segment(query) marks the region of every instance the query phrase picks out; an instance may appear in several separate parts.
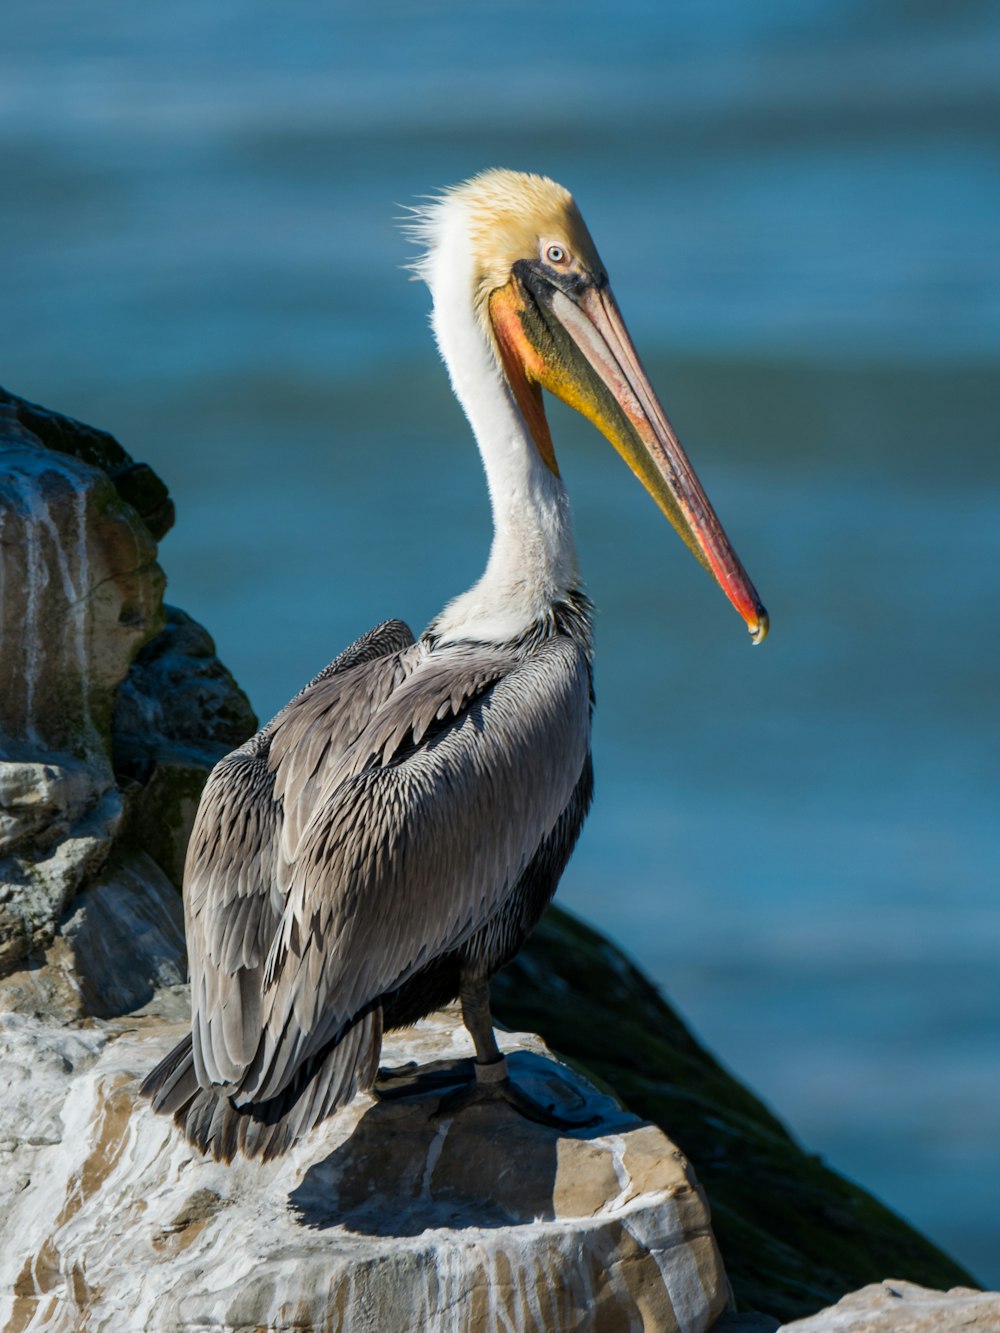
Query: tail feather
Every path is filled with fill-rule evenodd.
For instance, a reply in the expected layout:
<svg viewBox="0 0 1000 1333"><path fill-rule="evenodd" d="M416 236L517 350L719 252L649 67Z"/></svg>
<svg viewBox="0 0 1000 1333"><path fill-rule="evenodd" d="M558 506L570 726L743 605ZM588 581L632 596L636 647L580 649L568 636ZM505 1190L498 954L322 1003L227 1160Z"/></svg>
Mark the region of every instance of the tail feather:
<svg viewBox="0 0 1000 1333"><path fill-rule="evenodd" d="M195 1070L192 1051L192 1038L189 1033L145 1078L139 1089L139 1095L150 1100L155 1111L164 1114L173 1114L183 1107L187 1106L199 1087Z"/></svg>
<svg viewBox="0 0 1000 1333"><path fill-rule="evenodd" d="M140 1095L149 1099L155 1111L170 1115L197 1149L219 1161L231 1162L237 1153L267 1161L283 1155L307 1132L374 1083L381 1048L383 1011L377 1006L357 1019L337 1040L306 1062L286 1089L268 1101L237 1107L226 1092L215 1087L200 1088L195 1071L191 1035L186 1036L147 1076L140 1088Z"/></svg>

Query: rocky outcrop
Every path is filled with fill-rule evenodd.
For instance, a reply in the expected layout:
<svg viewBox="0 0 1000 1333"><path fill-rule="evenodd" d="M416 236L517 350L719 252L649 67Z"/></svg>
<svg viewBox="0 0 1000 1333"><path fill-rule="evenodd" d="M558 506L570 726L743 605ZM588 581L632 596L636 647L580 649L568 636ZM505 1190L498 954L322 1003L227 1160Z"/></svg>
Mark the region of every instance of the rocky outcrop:
<svg viewBox="0 0 1000 1333"><path fill-rule="evenodd" d="M947 1333L962 1330L968 1333L1000 1333L1000 1294L961 1288L945 1291L931 1290L906 1281L892 1280L868 1286L845 1297L834 1306L815 1315L784 1326L784 1333Z"/></svg>
<svg viewBox="0 0 1000 1333"><path fill-rule="evenodd" d="M51 938L64 905L107 856L122 819L123 803L114 781L110 755L111 714L115 692L137 649L159 629L163 581L150 532L131 508L123 504L106 473L72 456L49 450L22 424L9 400L0 401L0 427L4 436L0 496L0 735L3 739L0 789L0 966L8 966Z"/></svg>
<svg viewBox="0 0 1000 1333"><path fill-rule="evenodd" d="M206 631L178 608L166 606L164 629L138 653L118 691L113 718L112 748L116 776L129 801L128 839L147 850L176 885L180 888L187 840L206 775L217 761L256 730L256 719L246 699L216 655L213 641Z"/></svg>
<svg viewBox="0 0 1000 1333"><path fill-rule="evenodd" d="M0 1057L0 1325L6 1329L147 1328L558 1329L704 1329L726 1309L729 1290L715 1239L718 1235L738 1305L793 1320L888 1272L940 1287L969 1283L965 1273L881 1205L802 1150L772 1114L699 1046L654 988L609 942L563 913L552 911L522 954L495 982L495 1010L517 1033L503 1038L517 1078L603 1116L594 1129L556 1135L498 1108L471 1107L450 1119L434 1118L440 1092L418 1074L414 1100L381 1099L360 1098L279 1163L222 1166L199 1159L165 1120L134 1104L136 1083L181 1031L188 1012L179 885L183 853L199 792L212 763L255 729L253 714L200 626L163 604L155 544L173 518L165 487L107 435L0 393ZM464 1030L448 1012L386 1042L386 1063L415 1062L448 1080L468 1053ZM728 1330L774 1329L777 1319L727 1310ZM714 1209L714 1233L688 1158L696 1162ZM574 1067L558 1063L531 1032L540 1032Z"/></svg>
<svg viewBox="0 0 1000 1333"><path fill-rule="evenodd" d="M509 1026L540 1033L559 1054L579 1062L614 1090L631 1110L664 1128L694 1163L712 1205L713 1225L738 1305L791 1320L834 1302L847 1292L893 1273L935 1288L975 1284L967 1273L878 1200L801 1147L771 1111L701 1046L647 978L607 939L562 911L551 909L521 954L493 983L494 1012Z"/></svg>
<svg viewBox="0 0 1000 1333"><path fill-rule="evenodd" d="M169 880L179 885L183 849L201 786L213 762L254 730L254 716L200 627L162 604L165 579L156 558L156 540L168 529L174 513L165 488L149 467L135 463L112 437L0 392L0 977L0 1007L29 1002L57 1013L104 1013L148 999L157 981L181 979L180 965L127 948L118 986L109 987L101 922L132 920L161 912ZM30 957L30 964L13 982L8 974Z"/></svg>
<svg viewBox="0 0 1000 1333"><path fill-rule="evenodd" d="M9 749L74 756L97 781L110 779L110 732L115 693L139 647L161 628L163 580L152 533L105 472L71 453L51 450L23 422L19 401L0 393L0 432L3 438L3 468L0 474L0 545L3 580L0 586L0 658L4 675L0 692L0 731ZM28 836L37 842L38 828L30 822Z"/></svg>
<svg viewBox="0 0 1000 1333"><path fill-rule="evenodd" d="M239 1159L231 1168L201 1159L163 1117L132 1111L136 1080L182 1031L137 1018L129 1026L77 1031L10 1014L5 1025L8 1079L0 1098L8 1161L0 1177L0 1324L10 1330L145 1329L350 1329L354 1333L406 1333L418 1329L487 1333L503 1328L543 1333L570 1329L706 1330L728 1304L728 1287L703 1196L685 1159L660 1130L627 1114L571 1070L554 1062L537 1038L507 1033L502 1042L517 1080L576 1114L602 1114L600 1127L565 1135L525 1120L505 1105L472 1107L451 1118L435 1118L441 1090L383 1103L360 1097L285 1158L265 1166ZM466 1074L472 1048L457 1013L446 1012L386 1041L385 1063Z"/></svg>

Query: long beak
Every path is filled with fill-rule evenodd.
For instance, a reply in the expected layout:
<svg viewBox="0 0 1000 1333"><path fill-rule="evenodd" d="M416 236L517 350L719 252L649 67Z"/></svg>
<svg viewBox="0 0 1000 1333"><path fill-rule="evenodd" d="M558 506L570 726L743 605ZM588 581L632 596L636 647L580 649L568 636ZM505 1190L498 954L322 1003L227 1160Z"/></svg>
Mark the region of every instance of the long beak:
<svg viewBox="0 0 1000 1333"><path fill-rule="evenodd" d="M532 353L523 363L528 380L537 382L591 420L620 453L699 561L710 571L747 624L754 645L763 641L769 629L768 617L756 591L739 560L649 382L607 282L572 281L558 287L532 265L518 264L511 282L521 288L516 301L521 349ZM508 287L506 305L497 310L509 330L514 292Z"/></svg>

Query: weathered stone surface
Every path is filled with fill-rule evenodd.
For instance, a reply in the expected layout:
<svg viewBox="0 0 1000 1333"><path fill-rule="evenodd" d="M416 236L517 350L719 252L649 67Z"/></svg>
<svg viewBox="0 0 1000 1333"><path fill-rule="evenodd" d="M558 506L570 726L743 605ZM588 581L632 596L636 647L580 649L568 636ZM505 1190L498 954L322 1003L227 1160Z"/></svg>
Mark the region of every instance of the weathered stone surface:
<svg viewBox="0 0 1000 1333"><path fill-rule="evenodd" d="M887 1280L864 1288L845 1297L835 1305L812 1316L783 1326L782 1333L958 1333L962 1329L972 1333L1000 1333L1000 1293L979 1291L963 1287L943 1291L931 1290L902 1280Z"/></svg>
<svg viewBox="0 0 1000 1333"><path fill-rule="evenodd" d="M122 797L99 767L96 772L77 759L64 757L63 762L0 762L0 794L3 835L0 853L0 974L52 938L59 915L82 883L99 869L108 854L122 818ZM30 781L37 783L32 794Z"/></svg>
<svg viewBox="0 0 1000 1333"><path fill-rule="evenodd" d="M52 938L56 920L73 894L106 858L122 817L122 800L114 782L110 759L110 732L114 693L139 646L160 628L163 579L149 532L102 471L72 455L51 451L21 423L11 399L0 400L0 972Z"/></svg>
<svg viewBox="0 0 1000 1333"><path fill-rule="evenodd" d="M537 1038L508 1034L502 1040L517 1080L568 1109L603 1114L602 1125L564 1135L525 1120L505 1106L473 1106L450 1118L434 1119L441 1091L386 1103L360 1097L278 1163L223 1166L199 1158L167 1121L133 1102L136 1080L183 1030L133 1019L138 1029L66 1029L18 1014L0 1017L8 1078L0 1090L0 1156L0 1325L13 1330L323 1328L389 1333L422 1329L485 1333L503 1327L540 1333L574 1329L701 1333L727 1306L728 1288L704 1199L688 1163L659 1129L638 1121L550 1056ZM446 1012L386 1041L385 1062L463 1069L472 1047L456 1012Z"/></svg>
<svg viewBox="0 0 1000 1333"><path fill-rule="evenodd" d="M215 656L211 638L186 615L162 608L163 579L153 539L168 528L174 512L165 488L147 466L136 464L111 436L0 392L0 977L31 957L32 991L48 1013L61 995L67 1018L79 1012L81 986L95 1014L123 1000L124 990L97 1004L97 990L109 988L106 976L91 986L82 973L67 990L67 950L56 931L74 933L72 900L97 874L115 846L119 894L136 878L126 867L128 849L143 850L179 886L186 840L205 776L220 756L250 735L257 724L244 695ZM118 971L124 985L150 992L149 977L139 986L141 951ZM23 976L5 998L23 991ZM44 950L50 951L40 972L36 966ZM144 907L125 912L134 921Z"/></svg>
<svg viewBox="0 0 1000 1333"><path fill-rule="evenodd" d="M107 770L113 693L124 676L137 649L160 628L163 579L149 532L101 471L68 455L53 453L27 433L0 403L0 493L2 582L0 586L0 735L25 748L17 758L67 753Z"/></svg>
<svg viewBox="0 0 1000 1333"><path fill-rule="evenodd" d="M4 411L8 420L14 419L48 449L75 457L104 473L109 477L121 497L140 517L155 541L161 540L174 522L174 507L164 483L147 464L135 461L111 434L15 396L0 388L0 411Z"/></svg>
<svg viewBox="0 0 1000 1333"><path fill-rule="evenodd" d="M186 987L186 952L181 901L173 884L150 856L137 850L116 851L102 870L72 901L58 923L55 939L40 958L27 960L0 978L0 1012L28 1013L64 1022L90 1018L109 1019L141 1009L155 998L161 1010L171 989L180 992L177 1007L179 1015L189 1008Z"/></svg>
<svg viewBox="0 0 1000 1333"><path fill-rule="evenodd" d="M257 720L245 696L218 658L210 635L183 612L167 605L164 629L139 652L117 694L113 730L114 772L130 794L128 839L147 850L176 884L181 886L184 856L201 789L212 766L256 730Z"/></svg>

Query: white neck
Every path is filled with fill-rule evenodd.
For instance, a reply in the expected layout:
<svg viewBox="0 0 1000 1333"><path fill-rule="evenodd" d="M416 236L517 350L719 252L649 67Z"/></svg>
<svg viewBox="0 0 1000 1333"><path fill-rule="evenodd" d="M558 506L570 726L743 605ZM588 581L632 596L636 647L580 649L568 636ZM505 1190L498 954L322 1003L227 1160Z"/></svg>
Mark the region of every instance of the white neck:
<svg viewBox="0 0 1000 1333"><path fill-rule="evenodd" d="M433 296L432 326L455 393L472 427L484 464L493 512L494 538L484 576L467 592L450 603L433 624L440 640L472 638L500 642L515 638L547 613L548 608L580 586L568 498L564 486L543 461L473 308L473 265L463 213L458 209L443 219L437 242L422 269Z"/></svg>

